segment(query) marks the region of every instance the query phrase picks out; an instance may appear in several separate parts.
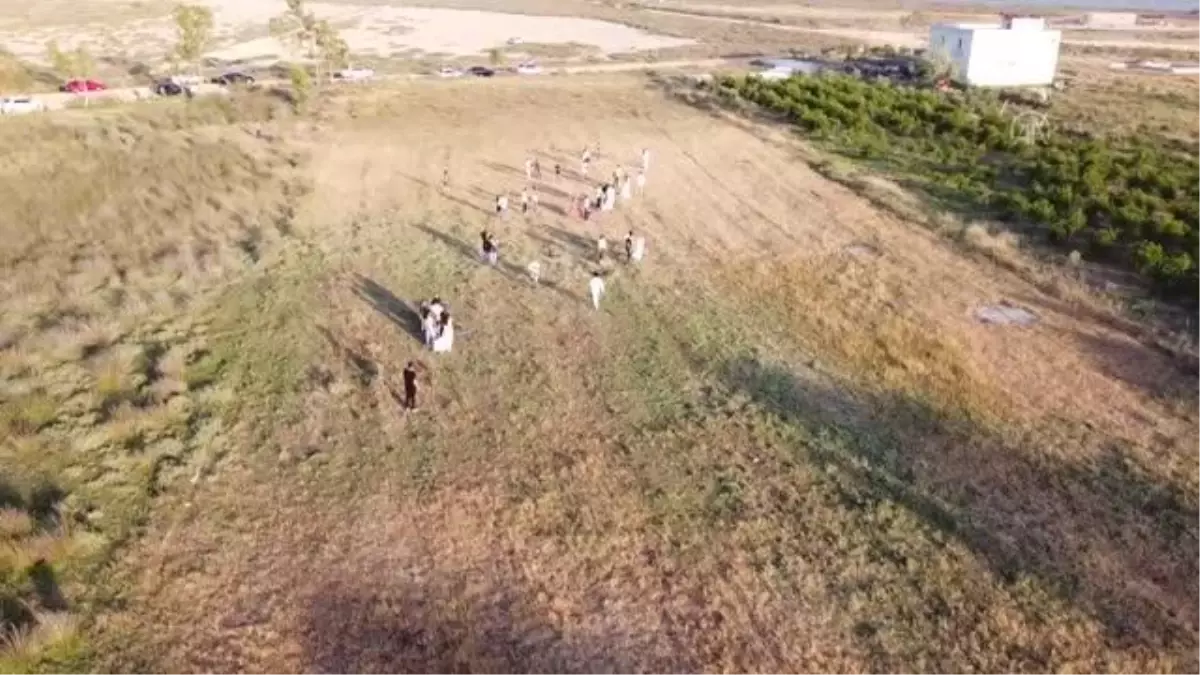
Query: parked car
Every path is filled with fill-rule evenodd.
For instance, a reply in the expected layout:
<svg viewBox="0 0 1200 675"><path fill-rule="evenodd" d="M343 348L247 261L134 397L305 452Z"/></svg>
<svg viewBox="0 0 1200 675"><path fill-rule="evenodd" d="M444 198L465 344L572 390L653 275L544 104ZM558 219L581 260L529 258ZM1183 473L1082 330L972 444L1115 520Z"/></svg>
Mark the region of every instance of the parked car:
<svg viewBox="0 0 1200 675"><path fill-rule="evenodd" d="M454 67L444 66L438 72L438 76L444 78L455 78L460 77L464 74L462 70Z"/></svg>
<svg viewBox="0 0 1200 675"><path fill-rule="evenodd" d="M0 115L14 115L45 111L46 107L44 103L36 99L29 97L5 97L0 99Z"/></svg>
<svg viewBox="0 0 1200 675"><path fill-rule="evenodd" d="M516 68L516 73L524 75L535 75L543 73L543 69L536 62L530 61L529 61L518 64Z"/></svg>
<svg viewBox="0 0 1200 675"><path fill-rule="evenodd" d="M466 71L473 76L482 77L491 77L495 75L495 71L494 69L482 66L473 66Z"/></svg>
<svg viewBox="0 0 1200 675"><path fill-rule="evenodd" d="M375 74L375 70L368 68L348 68L334 72L334 78L343 81L363 81L372 79Z"/></svg>
<svg viewBox="0 0 1200 675"><path fill-rule="evenodd" d="M108 89L105 84L97 80L91 79L72 79L63 84L60 88L60 91L70 93L82 93L100 91Z"/></svg>
<svg viewBox="0 0 1200 675"><path fill-rule="evenodd" d="M189 88L170 79L157 82L152 89L155 94L159 96L178 96L189 92Z"/></svg>
<svg viewBox="0 0 1200 675"><path fill-rule="evenodd" d="M210 83L225 86L254 84L255 80L254 77L242 71L229 71L218 76L211 78Z"/></svg>

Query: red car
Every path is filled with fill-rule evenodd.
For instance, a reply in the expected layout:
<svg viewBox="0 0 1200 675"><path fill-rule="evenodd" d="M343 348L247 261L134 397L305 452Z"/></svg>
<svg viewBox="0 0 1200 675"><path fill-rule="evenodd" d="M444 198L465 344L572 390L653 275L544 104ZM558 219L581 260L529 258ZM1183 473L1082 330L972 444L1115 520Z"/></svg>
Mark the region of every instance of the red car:
<svg viewBox="0 0 1200 675"><path fill-rule="evenodd" d="M90 79L83 80L79 79L74 79L67 82L60 87L60 91L72 93L81 93L97 91L102 91L106 89L106 85L99 81Z"/></svg>

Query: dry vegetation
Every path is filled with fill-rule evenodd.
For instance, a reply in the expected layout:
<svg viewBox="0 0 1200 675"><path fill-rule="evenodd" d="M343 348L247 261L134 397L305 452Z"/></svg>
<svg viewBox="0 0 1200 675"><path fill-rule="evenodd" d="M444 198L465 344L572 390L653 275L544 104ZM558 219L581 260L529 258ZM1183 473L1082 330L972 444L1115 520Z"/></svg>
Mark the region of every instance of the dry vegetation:
<svg viewBox="0 0 1200 675"><path fill-rule="evenodd" d="M10 484L0 522L9 556L4 619L20 629L0 666L15 669L420 671L454 670L1191 670L1197 668L1197 442L1193 374L1137 340L1100 307L1047 294L1025 278L872 204L808 167L803 144L773 128L717 117L668 98L637 77L608 75L526 81L426 82L319 97L302 120L265 98L167 103L11 121L0 127L0 203L7 205L0 408L8 433L0 457ZM530 150L572 171L578 147L599 141L604 171L650 147L655 154L646 198L586 226L557 212L583 186L572 177L543 187L540 214L492 224L490 199L520 186L520 163ZM649 260L637 270L612 262L608 305L596 314L582 302L599 226L615 241L631 227L649 238ZM460 327L455 355L422 355L412 325L416 300L437 294L449 301ZM432 367L422 414L404 417L395 399L401 364L416 356ZM970 311L997 300L1024 305L1042 317L1034 328L980 326ZM497 228L504 262L495 270L477 265L473 243L484 225ZM536 256L550 283L533 289L519 271ZM58 596L44 593L33 567L40 559L53 568Z"/></svg>

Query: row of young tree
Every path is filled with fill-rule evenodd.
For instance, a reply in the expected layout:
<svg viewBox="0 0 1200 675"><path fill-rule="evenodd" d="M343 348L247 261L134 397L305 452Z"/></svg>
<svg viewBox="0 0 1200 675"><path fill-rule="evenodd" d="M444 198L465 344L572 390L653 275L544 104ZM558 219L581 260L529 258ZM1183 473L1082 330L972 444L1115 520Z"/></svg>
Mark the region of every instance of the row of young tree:
<svg viewBox="0 0 1200 675"><path fill-rule="evenodd" d="M329 21L317 18L307 9L304 0L286 0L286 11L268 22L270 35L298 48L305 57L317 63L317 77L331 78L334 71L348 66L349 46ZM176 7L173 14L176 34L176 43L167 56L172 69L176 73L200 73L204 54L213 46L215 25L212 10L206 6L182 4ZM95 61L84 45L64 52L54 40L46 44L47 59L57 74L66 78L81 78L91 76L95 69Z"/></svg>
<svg viewBox="0 0 1200 675"><path fill-rule="evenodd" d="M917 180L944 203L1034 229L1054 242L1098 260L1129 266L1153 281L1164 293L1194 304L1197 300L1197 261L1200 256L1200 166L1196 157L1150 137L1115 137L1049 130L1030 138L991 97L949 96L933 91L845 77L803 77L774 82L752 77L729 77L719 81L719 92L778 112L831 148Z"/></svg>

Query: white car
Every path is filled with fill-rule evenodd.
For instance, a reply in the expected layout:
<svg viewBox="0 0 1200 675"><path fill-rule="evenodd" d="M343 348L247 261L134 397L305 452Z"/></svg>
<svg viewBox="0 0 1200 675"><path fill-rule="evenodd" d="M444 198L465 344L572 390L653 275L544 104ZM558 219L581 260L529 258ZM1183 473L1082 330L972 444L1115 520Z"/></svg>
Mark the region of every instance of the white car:
<svg viewBox="0 0 1200 675"><path fill-rule="evenodd" d="M205 81L202 77L194 75L182 75L176 74L171 76L166 80L181 87L192 87L200 84Z"/></svg>
<svg viewBox="0 0 1200 675"><path fill-rule="evenodd" d="M535 75L543 73L543 68L535 62L530 61L519 64L516 68L517 74L530 75Z"/></svg>
<svg viewBox="0 0 1200 675"><path fill-rule="evenodd" d="M337 71L334 74L335 79L346 81L363 81L372 79L375 74L375 70L368 68L349 68Z"/></svg>
<svg viewBox="0 0 1200 675"><path fill-rule="evenodd" d="M36 99L29 97L5 97L0 99L0 114L5 115L12 115L25 114L45 111L46 107L44 103Z"/></svg>
<svg viewBox="0 0 1200 675"><path fill-rule="evenodd" d="M463 70L456 68L448 66L441 68L438 72L438 76L444 78L455 78L463 76Z"/></svg>

